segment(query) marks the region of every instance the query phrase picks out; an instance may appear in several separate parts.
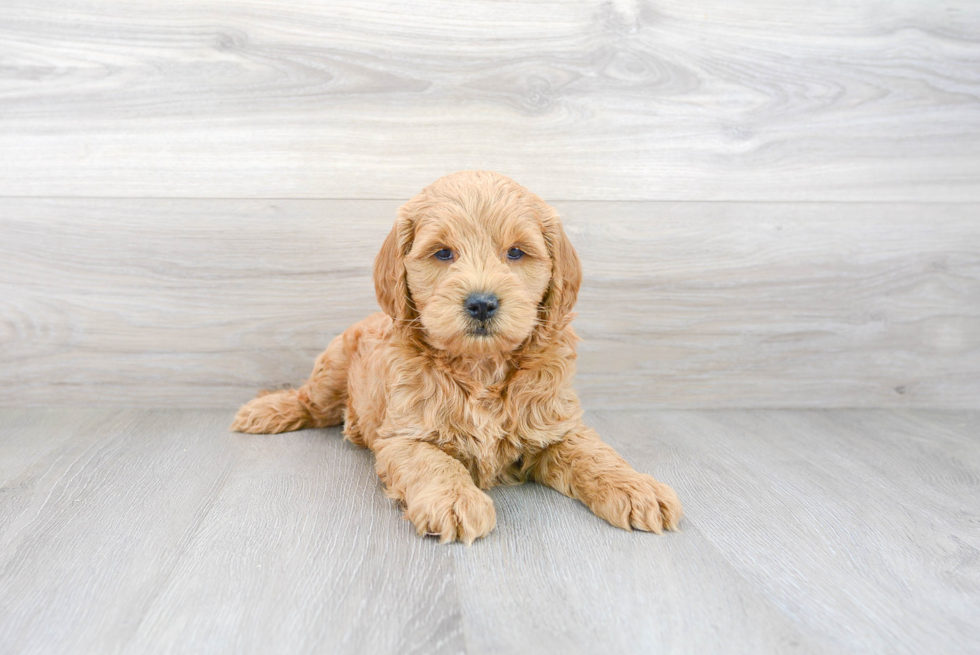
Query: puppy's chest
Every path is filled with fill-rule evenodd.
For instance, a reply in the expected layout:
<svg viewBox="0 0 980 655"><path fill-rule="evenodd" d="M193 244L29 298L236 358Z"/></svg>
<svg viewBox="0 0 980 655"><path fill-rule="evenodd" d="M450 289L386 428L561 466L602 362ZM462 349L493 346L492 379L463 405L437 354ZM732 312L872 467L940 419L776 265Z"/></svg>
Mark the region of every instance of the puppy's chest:
<svg viewBox="0 0 980 655"><path fill-rule="evenodd" d="M468 396L443 428L441 434L444 440L443 447L455 457L464 463L474 476L478 485L485 488L515 475L513 469L524 455L540 450L544 446L534 434L523 433L518 429L499 395L478 392Z"/></svg>

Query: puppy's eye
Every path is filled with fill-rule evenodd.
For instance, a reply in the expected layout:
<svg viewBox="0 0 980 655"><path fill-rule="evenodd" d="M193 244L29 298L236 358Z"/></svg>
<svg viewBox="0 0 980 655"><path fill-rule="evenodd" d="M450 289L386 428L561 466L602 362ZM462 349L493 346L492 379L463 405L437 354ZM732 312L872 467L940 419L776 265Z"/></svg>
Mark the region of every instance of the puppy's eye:
<svg viewBox="0 0 980 655"><path fill-rule="evenodd" d="M435 252L434 256L438 259L442 261L449 261L453 259L453 253L451 249L443 248Z"/></svg>
<svg viewBox="0 0 980 655"><path fill-rule="evenodd" d="M507 255L508 259L513 260L518 260L522 258L525 254L522 250L516 247L512 247L507 251Z"/></svg>

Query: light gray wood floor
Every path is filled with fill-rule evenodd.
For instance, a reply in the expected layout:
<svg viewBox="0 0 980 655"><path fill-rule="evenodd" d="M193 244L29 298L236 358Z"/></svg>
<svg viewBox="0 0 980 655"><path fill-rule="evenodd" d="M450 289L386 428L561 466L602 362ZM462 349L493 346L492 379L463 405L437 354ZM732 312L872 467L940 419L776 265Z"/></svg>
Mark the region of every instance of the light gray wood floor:
<svg viewBox="0 0 980 655"><path fill-rule="evenodd" d="M468 548L419 538L382 492L369 453L341 440L336 428L273 436L246 436L226 431L232 413L224 410L8 410L0 413L0 650L4 653L552 653L749 653L822 652L953 653L980 652L980 414L959 411L851 410L604 411L587 417L634 465L676 486L689 512L681 533L662 536L619 531L593 517L585 507L537 485L494 489L499 525L490 537Z"/></svg>

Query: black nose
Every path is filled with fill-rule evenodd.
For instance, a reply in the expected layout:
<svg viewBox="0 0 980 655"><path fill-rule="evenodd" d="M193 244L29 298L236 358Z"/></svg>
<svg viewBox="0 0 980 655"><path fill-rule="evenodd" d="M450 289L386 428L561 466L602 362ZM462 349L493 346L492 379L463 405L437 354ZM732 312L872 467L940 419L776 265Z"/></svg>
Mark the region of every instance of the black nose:
<svg viewBox="0 0 980 655"><path fill-rule="evenodd" d="M487 320L493 316L499 305L497 295L490 293L472 293L466 299L464 305L468 313L474 318L482 322Z"/></svg>

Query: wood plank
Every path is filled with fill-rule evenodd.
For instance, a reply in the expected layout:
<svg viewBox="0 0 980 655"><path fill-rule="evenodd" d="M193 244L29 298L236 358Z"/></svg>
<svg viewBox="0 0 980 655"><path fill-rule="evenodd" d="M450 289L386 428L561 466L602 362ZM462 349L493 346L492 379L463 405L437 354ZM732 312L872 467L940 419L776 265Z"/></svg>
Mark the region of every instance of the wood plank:
<svg viewBox="0 0 980 655"><path fill-rule="evenodd" d="M490 490L497 509L498 527L479 547L452 549L469 653L480 654L520 652L586 654L603 652L629 654L654 653L824 653L820 639L805 635L765 594L754 589L701 534L697 523L688 523L681 533L662 536L618 530L597 518L584 506L542 486L531 484ZM677 462L673 465L684 471L692 462Z"/></svg>
<svg viewBox="0 0 980 655"><path fill-rule="evenodd" d="M977 204L755 203L646 203L556 202L585 267L576 325L582 337L577 385L587 407L773 407L886 406L972 408L980 397L980 227ZM334 335L377 308L370 276L373 257L391 225L397 201L36 199L4 199L0 207L0 405L50 405L234 407L259 389L303 382L314 359Z"/></svg>
<svg viewBox="0 0 980 655"><path fill-rule="evenodd" d="M338 429L269 438L228 434L231 412L104 411L103 421L93 423L0 496L0 650L6 653L200 652L205 653L460 652L460 621L447 551L436 543L418 539L380 490L369 453L342 441ZM0 420L0 450L25 437ZM40 426L77 411L43 414L34 412Z"/></svg>
<svg viewBox="0 0 980 655"><path fill-rule="evenodd" d="M243 451L243 458L225 484L218 499L142 619L126 650L134 654L203 651L265 655L271 653L462 653L463 633L455 582L448 551L434 540L422 540L383 492L374 470L373 454L342 440L339 428L275 436L228 436ZM221 415L230 422L230 412Z"/></svg>
<svg viewBox="0 0 980 655"><path fill-rule="evenodd" d="M6 410L0 410L0 459L20 451L46 431L75 431L56 450L23 458L24 469L0 487L0 649L5 653L299 653L528 652L706 653L971 652L980 642L980 580L975 562L980 530L978 412L864 411L602 411L586 417L634 466L676 486L688 510L682 532L660 536L623 532L602 522L580 504L537 485L493 489L499 528L470 548L419 538L380 489L369 453L341 440L337 428L271 436L230 435L228 410Z"/></svg>
<svg viewBox="0 0 980 655"><path fill-rule="evenodd" d="M6 409L3 413L3 429L4 441L0 450L0 487L7 488L15 487L24 479L35 473L35 468L44 466L51 453L63 447L65 443L89 432L97 425L106 422L106 410L84 410L76 408L69 412L42 412L26 409Z"/></svg>
<svg viewBox="0 0 980 655"><path fill-rule="evenodd" d="M956 414L960 426L936 425L931 414L854 411L599 412L594 425L638 467L662 471L663 478L674 483L688 510L686 531L697 530L752 587L779 607L806 636L828 644L830 652L949 653L972 652L980 642L980 580L975 562L980 529L980 463L977 427L980 415Z"/></svg>
<svg viewBox="0 0 980 655"><path fill-rule="evenodd" d="M214 413L186 412L180 414L104 411L101 420L90 419L85 427L7 486L0 500L0 650L7 653L86 652L117 652L127 641L208 511L237 455L213 435L225 418ZM30 435L8 432L5 422L0 422L0 443L4 449ZM74 410L61 410L68 417L86 418ZM39 415L38 426L51 421Z"/></svg>
<svg viewBox="0 0 980 655"><path fill-rule="evenodd" d="M0 78L0 195L63 196L407 198L440 175L460 169L490 168L512 176L549 199L720 200L912 200L980 201L980 6L970 0L859 1L818 8L798 0L782 3L699 0L683 3L616 1L362 3L307 0L176 0L163 4L97 0L9 0L0 5L0 52L5 72Z"/></svg>

